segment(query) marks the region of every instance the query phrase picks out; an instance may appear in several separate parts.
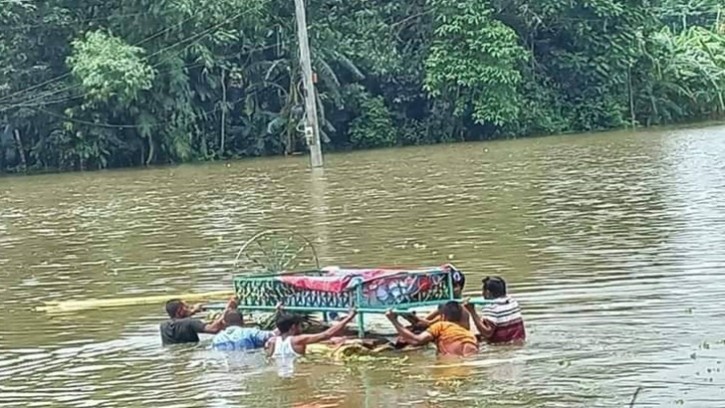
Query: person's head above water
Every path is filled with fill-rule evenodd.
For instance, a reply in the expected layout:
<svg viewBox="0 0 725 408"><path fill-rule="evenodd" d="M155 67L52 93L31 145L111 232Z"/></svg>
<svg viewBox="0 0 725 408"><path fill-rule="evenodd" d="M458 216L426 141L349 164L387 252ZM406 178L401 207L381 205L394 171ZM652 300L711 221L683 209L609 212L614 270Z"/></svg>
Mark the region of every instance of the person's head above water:
<svg viewBox="0 0 725 408"><path fill-rule="evenodd" d="M465 285L466 280L464 274L459 270L455 268L451 267L452 277L453 288L454 296L459 299L462 295Z"/></svg>
<svg viewBox="0 0 725 408"><path fill-rule="evenodd" d="M462 307L459 302L455 301L450 301L439 306L439 311L441 315L445 321L454 322L460 322L463 316L463 312Z"/></svg>
<svg viewBox="0 0 725 408"><path fill-rule="evenodd" d="M276 322L276 326L281 334L295 335L301 333L301 324L303 320L301 316L294 314L282 313L278 318Z"/></svg>
<svg viewBox="0 0 725 408"><path fill-rule="evenodd" d="M191 314L190 308L188 306L183 300L179 299L172 299L166 302L165 309L170 318L184 318L190 316Z"/></svg>
<svg viewBox="0 0 725 408"><path fill-rule="evenodd" d="M466 280L465 276L461 271L451 264L446 264L442 267L444 271L450 274L454 298L461 298L465 285Z"/></svg>
<svg viewBox="0 0 725 408"><path fill-rule="evenodd" d="M242 314L236 310L229 310L225 312L223 317L224 325L227 327L233 326L237 326L241 327L244 323Z"/></svg>
<svg viewBox="0 0 725 408"><path fill-rule="evenodd" d="M482 292L484 299L494 299L504 297L507 295L506 283L504 279L498 276L494 276L492 277L487 277L482 280Z"/></svg>

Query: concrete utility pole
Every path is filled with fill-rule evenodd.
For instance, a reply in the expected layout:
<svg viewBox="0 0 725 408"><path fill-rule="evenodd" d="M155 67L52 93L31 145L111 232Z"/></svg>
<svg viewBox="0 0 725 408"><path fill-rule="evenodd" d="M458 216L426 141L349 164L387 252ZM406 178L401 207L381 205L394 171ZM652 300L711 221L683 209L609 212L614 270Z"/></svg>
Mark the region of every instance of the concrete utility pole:
<svg viewBox="0 0 725 408"><path fill-rule="evenodd" d="M300 60L304 84L305 96L305 112L306 116L305 137L307 144L310 149L310 163L313 168L323 166L323 160L321 151L318 122L317 118L316 99L311 63L307 30L305 5L303 0L295 0L296 16L298 31L298 38L300 53Z"/></svg>

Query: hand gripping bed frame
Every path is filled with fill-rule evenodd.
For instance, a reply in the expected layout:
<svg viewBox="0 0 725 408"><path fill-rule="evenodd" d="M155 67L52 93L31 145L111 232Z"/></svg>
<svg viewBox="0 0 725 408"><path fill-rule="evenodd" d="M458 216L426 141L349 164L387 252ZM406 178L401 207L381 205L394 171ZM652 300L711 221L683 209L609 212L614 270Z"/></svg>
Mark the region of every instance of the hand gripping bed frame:
<svg viewBox="0 0 725 408"><path fill-rule="evenodd" d="M435 306L454 299L452 276L453 268L447 266L419 269L342 269L334 267L313 271L286 273L272 275L238 276L234 278L234 289L239 301L239 309L248 310L273 311L278 304L282 304L285 310L304 312L344 312L355 306L357 312L357 323L360 338L364 336L364 314L383 314L390 308L399 313L415 308Z"/></svg>

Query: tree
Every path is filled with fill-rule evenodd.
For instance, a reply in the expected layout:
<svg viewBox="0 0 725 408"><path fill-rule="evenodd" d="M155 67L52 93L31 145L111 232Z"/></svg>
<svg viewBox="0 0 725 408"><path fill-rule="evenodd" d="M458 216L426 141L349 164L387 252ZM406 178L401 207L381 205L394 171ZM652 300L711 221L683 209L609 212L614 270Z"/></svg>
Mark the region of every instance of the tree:
<svg viewBox="0 0 725 408"><path fill-rule="evenodd" d="M719 117L723 114L725 20L720 0L412 0L317 0L308 4L308 18L323 141L327 150L432 143L670 123ZM89 169L157 164L275 154L289 154L306 149L300 125L303 114L293 3L282 0L124 0L106 3L95 0L3 0L0 10L0 172Z"/></svg>
<svg viewBox="0 0 725 408"><path fill-rule="evenodd" d="M519 44L516 33L494 17L487 0L430 0L437 19L430 51L426 61L426 81L424 87L434 97L442 97L455 105L455 115L470 114L476 123L502 126L518 120L520 99L519 88L521 81L520 66L529 56Z"/></svg>

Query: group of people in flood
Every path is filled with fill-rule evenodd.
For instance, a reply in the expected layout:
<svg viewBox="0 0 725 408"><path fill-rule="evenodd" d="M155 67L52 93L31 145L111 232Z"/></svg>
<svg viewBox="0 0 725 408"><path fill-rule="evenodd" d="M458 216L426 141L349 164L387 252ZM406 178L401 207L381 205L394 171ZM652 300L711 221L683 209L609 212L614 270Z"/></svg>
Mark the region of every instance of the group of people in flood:
<svg viewBox="0 0 725 408"><path fill-rule="evenodd" d="M479 352L479 343L500 344L523 343L527 337L519 303L508 294L505 280L497 276L484 278L482 282L482 296L488 301L483 307L480 315L474 304L461 300L466 277L456 269L453 276L455 300L441 304L437 310L422 319L414 314L399 315L390 310L385 313L398 334L393 343L397 349L403 345L422 346L433 342L439 355L470 356ZM267 331L252 327L245 327L243 316L237 309L237 302L233 297L220 317L209 323L192 317L203 310L201 306L190 306L181 299L171 299L166 304L166 311L170 319L159 326L163 345L199 342L199 333L213 334L211 348L218 350L251 350L264 348L269 356L275 359L292 358L305 355L308 344L325 342L343 333L356 314L354 309L321 333L307 334L302 332L304 320L302 316L285 312L283 306L278 306L276 318L276 329ZM408 324L401 323L400 317L404 318Z"/></svg>
<svg viewBox="0 0 725 408"><path fill-rule="evenodd" d="M483 306L482 315L479 315L474 305L466 301L453 300L440 305L438 309L424 318L419 318L414 315L402 316L413 325L409 326L402 325L397 315L390 310L386 314L399 335L399 341L416 346L434 343L440 355L470 356L479 352L479 342L486 342L490 344L522 344L526 338L526 332L520 307L517 301L508 294L505 280L499 276L482 279L482 296L490 302ZM454 271L454 296L460 300L465 284L465 276L459 271ZM471 330L472 321L478 335Z"/></svg>

